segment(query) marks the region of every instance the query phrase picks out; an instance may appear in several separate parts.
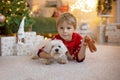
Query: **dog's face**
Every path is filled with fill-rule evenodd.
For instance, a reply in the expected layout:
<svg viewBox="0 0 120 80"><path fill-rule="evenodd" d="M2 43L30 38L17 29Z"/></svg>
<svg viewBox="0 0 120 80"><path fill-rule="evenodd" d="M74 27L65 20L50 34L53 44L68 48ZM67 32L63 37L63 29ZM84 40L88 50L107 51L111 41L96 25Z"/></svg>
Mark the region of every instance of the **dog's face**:
<svg viewBox="0 0 120 80"><path fill-rule="evenodd" d="M64 56L67 51L68 51L66 47L61 40L54 40L50 41L50 43L46 45L45 49L44 50L45 52L50 53L51 56L56 57L56 58L62 56L63 54Z"/></svg>

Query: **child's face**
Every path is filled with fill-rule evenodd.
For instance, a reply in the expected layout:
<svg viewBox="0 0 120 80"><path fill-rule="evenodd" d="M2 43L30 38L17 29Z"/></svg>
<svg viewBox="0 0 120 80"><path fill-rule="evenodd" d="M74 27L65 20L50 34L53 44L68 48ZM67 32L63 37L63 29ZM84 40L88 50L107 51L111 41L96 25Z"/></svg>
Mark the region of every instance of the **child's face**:
<svg viewBox="0 0 120 80"><path fill-rule="evenodd" d="M62 38L67 41L70 41L72 39L72 35L74 31L75 30L73 25L71 25L64 21L64 22L58 25L57 28L58 32L61 37Z"/></svg>

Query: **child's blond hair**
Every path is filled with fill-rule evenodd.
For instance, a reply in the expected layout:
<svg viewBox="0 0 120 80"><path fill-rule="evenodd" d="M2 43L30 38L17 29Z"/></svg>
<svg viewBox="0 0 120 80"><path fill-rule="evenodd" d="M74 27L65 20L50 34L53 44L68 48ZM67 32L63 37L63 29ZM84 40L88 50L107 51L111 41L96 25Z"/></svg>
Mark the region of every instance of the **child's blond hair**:
<svg viewBox="0 0 120 80"><path fill-rule="evenodd" d="M57 26L65 21L66 22L71 25L73 25L74 29L76 29L76 26L77 22L75 16L74 16L70 13L64 13L62 14L61 14L57 21L56 26L57 24Z"/></svg>

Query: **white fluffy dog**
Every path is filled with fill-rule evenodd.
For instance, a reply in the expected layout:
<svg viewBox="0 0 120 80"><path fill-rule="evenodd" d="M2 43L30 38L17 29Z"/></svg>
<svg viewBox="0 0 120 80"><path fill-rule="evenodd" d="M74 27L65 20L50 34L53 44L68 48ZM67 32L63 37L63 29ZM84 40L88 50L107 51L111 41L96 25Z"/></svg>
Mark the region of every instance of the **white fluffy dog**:
<svg viewBox="0 0 120 80"><path fill-rule="evenodd" d="M60 40L54 39L56 40L52 40L45 46L44 51L52 56L54 59L44 59L44 63L46 64L50 64L51 62L56 61L61 64L66 64L68 62L66 54L68 51L66 47L62 41Z"/></svg>

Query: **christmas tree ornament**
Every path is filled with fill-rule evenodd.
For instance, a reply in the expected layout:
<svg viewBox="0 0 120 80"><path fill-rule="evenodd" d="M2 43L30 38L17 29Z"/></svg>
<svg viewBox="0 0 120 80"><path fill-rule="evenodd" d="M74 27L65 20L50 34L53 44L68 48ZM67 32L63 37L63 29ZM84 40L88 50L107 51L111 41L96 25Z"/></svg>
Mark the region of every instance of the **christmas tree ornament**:
<svg viewBox="0 0 120 80"><path fill-rule="evenodd" d="M5 16L0 13L0 22L5 22L6 18L5 20Z"/></svg>
<svg viewBox="0 0 120 80"><path fill-rule="evenodd" d="M23 17L18 30L17 37L17 43L20 44L24 44L24 39L25 35L24 30L24 26L25 18L27 17Z"/></svg>

